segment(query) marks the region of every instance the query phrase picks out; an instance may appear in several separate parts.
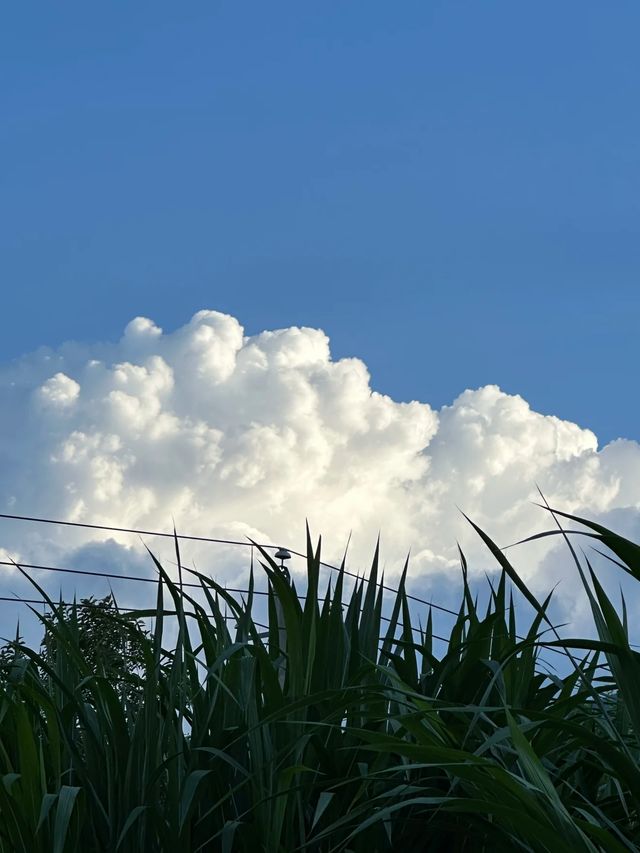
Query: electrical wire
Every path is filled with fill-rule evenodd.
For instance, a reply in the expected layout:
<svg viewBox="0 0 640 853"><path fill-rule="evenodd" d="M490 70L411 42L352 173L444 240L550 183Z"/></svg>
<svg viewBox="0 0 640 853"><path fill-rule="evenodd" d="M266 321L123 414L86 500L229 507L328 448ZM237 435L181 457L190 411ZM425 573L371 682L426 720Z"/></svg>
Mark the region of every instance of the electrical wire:
<svg viewBox="0 0 640 853"><path fill-rule="evenodd" d="M253 548L254 544L263 549L277 549L279 546L261 544L248 541L223 539L157 531L59 520L39 517L16 515L0 513L0 517L5 519L96 530L151 536L181 540L249 547ZM457 617L457 612L420 597L407 593L407 598ZM370 582L368 578L320 560L320 566L336 572L342 571L345 575L364 582ZM290 548L286 548L290 553L305 559L307 555ZM398 589L382 584L382 588L389 592L398 593Z"/></svg>

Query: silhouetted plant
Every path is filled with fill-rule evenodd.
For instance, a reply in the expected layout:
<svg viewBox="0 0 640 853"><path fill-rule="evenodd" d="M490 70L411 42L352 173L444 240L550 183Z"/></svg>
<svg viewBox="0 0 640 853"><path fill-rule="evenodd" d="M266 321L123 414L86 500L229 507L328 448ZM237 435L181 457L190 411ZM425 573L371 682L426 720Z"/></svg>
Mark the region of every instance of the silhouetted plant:
<svg viewBox="0 0 640 853"><path fill-rule="evenodd" d="M159 577L155 609L124 616L110 602L87 600L96 615L81 617L86 607L50 605L42 650L20 649L22 663L0 687L0 853L62 853L72 851L213 851L246 853L428 851L552 851L639 851L640 657L630 646L624 607L618 615L588 561L575 563L592 609L599 639L547 639L550 597L539 603L495 544L478 529L502 570L483 613L470 592L463 560L463 591L459 614L441 653L437 651L430 613L422 630L414 630L403 573L398 592L391 597L388 623L382 617L384 595L376 551L369 576L346 593L344 567L319 596L320 552L308 539L305 597L283 578L267 553L260 551L269 586L268 630L254 620L254 578L245 597L239 600L203 574L191 573L200 583L200 601L173 583L154 557ZM640 547L579 518L628 573L640 581ZM550 646L563 657L564 675L548 675L538 656ZM526 629L517 628L514 591L534 610ZM125 672L135 676L136 702L127 698ZM170 647L165 642L167 618L178 622ZM152 614L154 629L147 635L138 620ZM123 638L136 638L129 653Z"/></svg>

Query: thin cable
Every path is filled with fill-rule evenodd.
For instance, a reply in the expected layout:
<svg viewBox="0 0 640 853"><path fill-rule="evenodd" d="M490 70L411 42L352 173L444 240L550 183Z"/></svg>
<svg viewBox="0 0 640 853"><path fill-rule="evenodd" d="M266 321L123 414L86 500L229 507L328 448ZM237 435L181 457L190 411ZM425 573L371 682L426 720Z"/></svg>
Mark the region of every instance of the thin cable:
<svg viewBox="0 0 640 853"><path fill-rule="evenodd" d="M0 596L0 602L21 603L19 604L50 606L46 600L42 599L31 599L19 597L10 597ZM87 602L57 602L56 607L68 607L75 606L79 608L99 608L100 605ZM130 613L134 613L139 612L141 608L136 608L118 607L118 611ZM450 639L444 637L433 633L431 638L448 644ZM239 622L237 617L221 614L224 621ZM267 631L271 628L263 623L252 620L254 625ZM177 611L161 610L163 616L178 616ZM546 650L562 655L564 652L560 649L551 647ZM190 611L185 611L185 615L196 617L197 613ZM392 621L388 617L380 616L382 620L388 622ZM217 618L213 614L206 613L207 617L211 619ZM419 628L411 628L412 632L420 632ZM397 623L397 627L404 627L402 623ZM153 616L148 616L139 618L153 618ZM379 637L378 640L384 640L384 637Z"/></svg>
<svg viewBox="0 0 640 853"><path fill-rule="evenodd" d="M44 571L110 579L157 584L159 578L127 575L98 571L92 571L36 564L18 563L18 567L25 569L32 569L38 571ZM242 595L249 595L249 589L229 587L224 587L226 592ZM202 585L198 583L183 582L182 587L201 589ZM268 596L269 592L264 590L253 589L253 595ZM15 567L16 564L9 561L0 561L0 566ZM300 600L306 600L307 596L301 593L297 593ZM324 599L318 596L318 603L322 603ZM404 627L403 622L398 622L398 627ZM348 607L348 603L342 602L342 607ZM385 621L390 621L387 617L381 616ZM364 608L360 608L360 612L364 612ZM417 627L411 629L418 631Z"/></svg>
<svg viewBox="0 0 640 853"><path fill-rule="evenodd" d="M229 540L174 533L111 526L76 522L65 521L36 517L7 514L0 513L0 517L5 519L89 529L152 536L182 540L253 547L253 543L247 541ZM407 598L457 617L457 612L406 592ZM344 569L342 569L345 575L368 583L370 579ZM320 565L331 570L341 572L340 568L320 560ZM387 591L397 593L399 589L381 584L381 588ZM304 559L306 555L293 549L287 548L293 554ZM279 546L257 544L261 549L275 549Z"/></svg>
<svg viewBox="0 0 640 853"><path fill-rule="evenodd" d="M228 540L173 533L82 523L0 513L0 518L48 524L127 533L221 544L240 545L250 548L253 557L253 543L234 540ZM34 564L24 564L24 568L32 568L37 570L54 571L127 580L156 583L157 579L120 575L113 573L93 572L55 567L38 566ZM407 598L453 616L458 616L458 612L405 592ZM367 582L371 580L322 561L319 564L334 571L343 571L345 575ZM380 584L380 588L397 594L399 589ZM248 590L228 588L229 592L247 594ZM291 553L304 559L306 555L288 548ZM199 588L199 584L183 583L184 587ZM255 544L262 548L273 549L279 546ZM0 565L14 566L12 562L0 561ZM433 635L434 639L449 642L446 638ZM255 594L268 595L266 592L255 590ZM419 632L419 628L411 628L412 632ZM0 601L5 600L17 600L0 597ZM525 640L517 634L517 639ZM562 649L554 650L562 654ZM386 621L391 621L384 617L380 617ZM400 622L397 627L404 627ZM301 595L302 600L307 597Z"/></svg>
<svg viewBox="0 0 640 853"><path fill-rule="evenodd" d="M18 596L12 597L0 596L0 601L15 603L43 605L49 607L50 603L43 599L35 599L23 598ZM56 608L74 607L90 609L100 609L100 603L84 602L55 602ZM138 608L122 607L118 606L117 611L132 613L148 610L151 608ZM223 615L224 621L240 621L238 617L227 615ZM252 620L255 626L269 630L269 625ZM173 616L177 615L177 611L162 610L161 613L166 616ZM433 633L432 638L444 642L449 642L446 638ZM190 616L196 616L196 612L185 611L185 615ZM392 622L389 618L381 615L381 620L387 622ZM206 613L207 617L211 619L216 619L215 615L210 613ZM411 627L412 632L420 632L420 629ZM398 622L397 627L404 628L403 624ZM139 618L154 618L151 615ZM360 612L364 612L361 608Z"/></svg>
<svg viewBox="0 0 640 853"><path fill-rule="evenodd" d="M33 569L39 571L45 571L72 574L91 577L98 577L110 579L149 583L157 584L158 578L127 575L96 571L91 571L36 564L20 563L18 567ZM248 595L249 589L225 587L226 592ZM197 589L202 589L201 584L184 582L180 586ZM268 591L253 589L253 595L269 596ZM9 561L0 561L0 565L14 567L16 564ZM434 634L433 638L446 642L450 642L447 638ZM411 626L410 630L414 633L421 634L421 628ZM391 619L381 614L380 619L390 623ZM403 629L405 627L403 622L397 621L397 627ZM306 595L298 593L299 600L306 600ZM134 608L119 608L133 612ZM0 600L19 600L21 599L4 599L0 596ZM343 607L349 607L347 603L341 602ZM517 635L517 639L524 640L523 636ZM358 612L363 613L365 608L360 608ZM321 603L323 599L319 598L317 602ZM225 619L233 617L224 616Z"/></svg>
<svg viewBox="0 0 640 853"><path fill-rule="evenodd" d="M58 520L54 519L6 514L0 513L0 518L73 527L87 529L101 530L153 536L175 539L207 542L236 545L249 546L250 542L234 540L228 540L182 534L112 526ZM277 548L277 546L267 545L260 545L264 548Z"/></svg>
<svg viewBox="0 0 640 853"><path fill-rule="evenodd" d="M0 596L0 601L25 604L35 604L50 607L50 603L43 599L30 599L17 596L10 597ZM70 607L75 606L79 608L99 608L101 604L84 601L70 603L72 602L55 602L55 607ZM147 611L153 609L141 607L135 608L117 606L118 611L129 613L138 613L142 611ZM431 638L449 644L451 639L432 632ZM421 628L411 626L410 631L422 637L423 632ZM226 621L238 621L238 617L227 615L226 611L222 618ZM161 614L169 616L176 616L178 612L163 610ZM548 650L557 654L564 654L562 649L550 647ZM254 625L269 630L269 626L253 620ZM391 624L391 619L381 614L380 620ZM396 620L396 627L404 630L405 624ZM186 615L196 616L196 612L185 611ZM208 618L215 619L215 614L206 613ZM149 615L141 618L153 618L153 613ZM365 608L360 608L358 612L363 613ZM143 579L147 581L158 582L152 579ZM516 638L524 640L525 638L519 636ZM299 596L305 600L307 596ZM144 580L139 578L132 578L136 580ZM343 603L342 607L349 607ZM189 586L198 586L191 583ZM386 639L380 636L379 640ZM82 574L94 574L82 572ZM240 592L249 592L245 590ZM260 593L267 595L269 593Z"/></svg>
<svg viewBox="0 0 640 853"><path fill-rule="evenodd" d="M43 599L33 599L18 597L12 597L0 596L0 602L8 602L13 603L42 605L50 607L49 602ZM88 609L100 609L100 604L87 602L63 602L54 603L57 608L74 607ZM131 608L118 606L116 613L112 615L117 615L117 612L137 613L141 610L149 610L149 608ZM178 616L177 611L167 610L160 611L163 616ZM268 630L269 626L259 622L252 622L257 626ZM237 621L236 617L230 616L224 616L225 621ZM191 611L184 611L187 616L196 616L197 614ZM211 619L216 619L215 615L210 613L205 614ZM141 619L148 618L153 618L153 615L145 617L140 617Z"/></svg>
<svg viewBox="0 0 640 853"><path fill-rule="evenodd" d="M158 584L158 578L123 575L112 573L82 570L22 563L18 567L44 571L74 574L84 576L151 583ZM225 587L226 592L248 595L249 589ZM197 589L202 589L202 584L183 582L181 586ZM269 591L253 589L253 595L269 596ZM19 597L11 598L0 597L0 601L6 600L31 602L31 600L23 599ZM15 564L8 561L0 561L0 565L15 566ZM391 619L381 614L380 619L390 623ZM447 642L446 638L433 634L434 638ZM124 611L135 612L135 608L118 608ZM421 629L412 626L410 631L420 633ZM307 596L303 594L298 594L299 600L306 600ZM404 629L404 623L397 621L397 627ZM346 608L350 605L341 601L341 606ZM78 606L95 606L88 604L78 604ZM319 597L318 604L322 603L323 599ZM360 613L364 613L364 608L359 608ZM148 608L136 608L138 609L150 609ZM233 617L224 617L230 619Z"/></svg>

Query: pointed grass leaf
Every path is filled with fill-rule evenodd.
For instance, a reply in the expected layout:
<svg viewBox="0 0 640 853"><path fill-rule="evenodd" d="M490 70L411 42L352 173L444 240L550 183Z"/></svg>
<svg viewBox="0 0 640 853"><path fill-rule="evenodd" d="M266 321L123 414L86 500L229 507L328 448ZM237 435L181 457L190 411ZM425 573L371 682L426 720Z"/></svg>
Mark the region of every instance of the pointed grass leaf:
<svg viewBox="0 0 640 853"><path fill-rule="evenodd" d="M64 853L65 846L68 838L71 821L73 814L76 809L81 788L77 786L62 785L58 797L54 824L53 841L53 848L52 853Z"/></svg>

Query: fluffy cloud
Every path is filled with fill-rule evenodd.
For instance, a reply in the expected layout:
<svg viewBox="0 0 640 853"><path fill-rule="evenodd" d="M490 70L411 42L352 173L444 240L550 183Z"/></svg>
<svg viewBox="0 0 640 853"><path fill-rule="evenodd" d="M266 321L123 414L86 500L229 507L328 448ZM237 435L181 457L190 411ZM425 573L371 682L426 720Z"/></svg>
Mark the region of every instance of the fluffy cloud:
<svg viewBox="0 0 640 853"><path fill-rule="evenodd" d="M616 511L627 527L636 523L640 501L640 447L633 441L617 441L599 450L594 434L576 425L532 411L522 398L505 394L496 385L466 391L438 412L424 402L400 403L371 390L367 368L358 358L332 360L327 335L314 328L288 328L247 337L237 319L214 311L201 311L179 330L166 334L147 318L134 318L117 344L65 345L57 350L42 349L0 369L0 511L116 526L167 529L174 519L180 532L239 539L249 537L301 547L304 519L325 536L329 557L337 558L352 530L352 562L361 568L381 530L387 571L398 570L407 551L412 550L411 572L416 585L433 576L457 572L457 539L482 570L491 563L455 507L459 506L504 545L546 526L543 514L532 506L538 483L552 503L563 509L605 518ZM0 547L21 559L60 560L89 543L106 542L107 535L0 523ZM246 559L239 565L237 548L218 552L191 543L188 556L232 582L244 572ZM551 576L548 542L528 549L520 564L530 578ZM130 548L132 538L118 535L117 542Z"/></svg>

